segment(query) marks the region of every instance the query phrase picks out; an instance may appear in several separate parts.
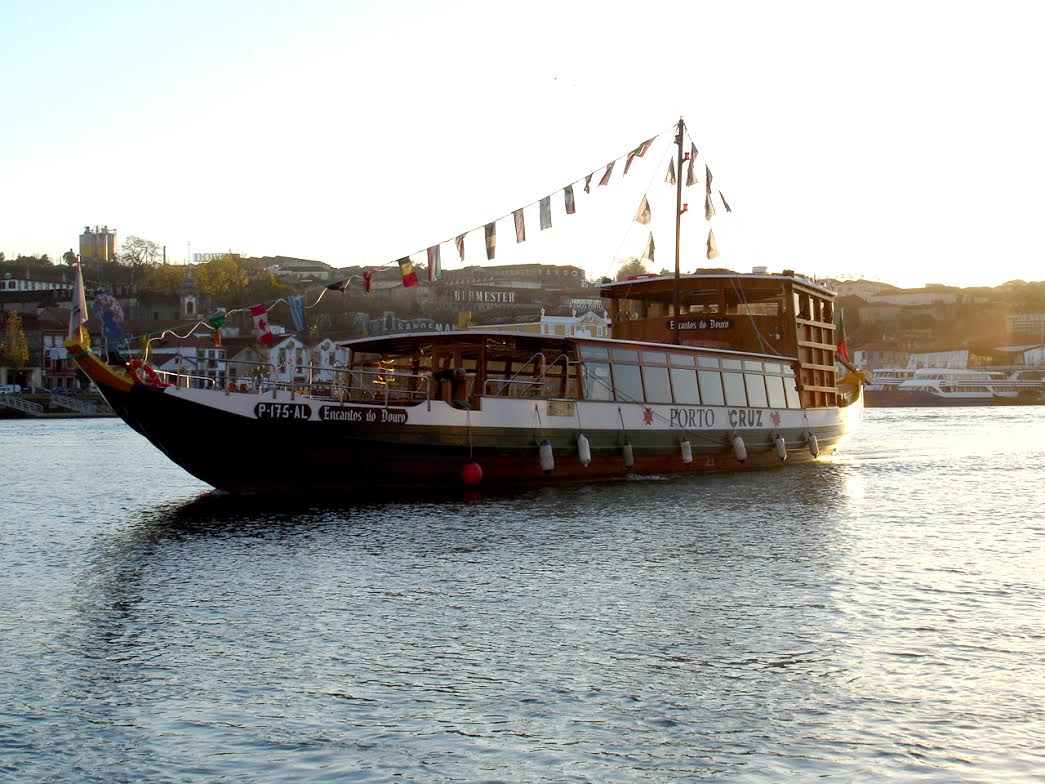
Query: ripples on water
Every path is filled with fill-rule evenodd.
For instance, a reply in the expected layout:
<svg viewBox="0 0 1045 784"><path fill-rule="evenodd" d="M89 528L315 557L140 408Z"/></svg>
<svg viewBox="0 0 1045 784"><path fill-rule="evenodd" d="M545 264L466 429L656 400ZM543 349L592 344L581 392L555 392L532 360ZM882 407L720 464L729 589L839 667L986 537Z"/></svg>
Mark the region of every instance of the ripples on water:
<svg viewBox="0 0 1045 784"><path fill-rule="evenodd" d="M819 465L743 475L583 486L508 497L356 503L353 498L272 502L214 496L116 421L0 422L5 500L0 532L0 779L27 781L571 781L798 780L1039 781L1045 778L1043 500L1045 407L995 411L873 410L843 455Z"/></svg>

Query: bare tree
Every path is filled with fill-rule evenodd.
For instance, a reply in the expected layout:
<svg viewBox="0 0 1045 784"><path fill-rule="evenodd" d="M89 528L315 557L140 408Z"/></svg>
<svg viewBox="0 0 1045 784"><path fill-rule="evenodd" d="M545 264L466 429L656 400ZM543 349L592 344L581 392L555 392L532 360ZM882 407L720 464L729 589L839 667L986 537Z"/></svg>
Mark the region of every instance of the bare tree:
<svg viewBox="0 0 1045 784"><path fill-rule="evenodd" d="M121 251L118 257L119 262L132 267L140 267L157 263L161 255L161 248L157 243L131 234L124 241L121 246Z"/></svg>
<svg viewBox="0 0 1045 784"><path fill-rule="evenodd" d="M635 276L649 274L649 271L642 259L636 257L632 257L622 263L616 275L616 281L622 281Z"/></svg>

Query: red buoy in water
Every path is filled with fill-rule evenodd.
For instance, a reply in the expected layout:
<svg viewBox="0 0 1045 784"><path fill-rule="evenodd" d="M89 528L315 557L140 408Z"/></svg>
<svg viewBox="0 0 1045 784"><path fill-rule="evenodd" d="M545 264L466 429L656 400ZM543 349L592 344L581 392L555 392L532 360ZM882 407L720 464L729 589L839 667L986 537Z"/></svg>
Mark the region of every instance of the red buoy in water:
<svg viewBox="0 0 1045 784"><path fill-rule="evenodd" d="M467 486L474 487L478 485L481 481L483 473L480 465L476 462L471 462L462 466L461 474L462 480Z"/></svg>

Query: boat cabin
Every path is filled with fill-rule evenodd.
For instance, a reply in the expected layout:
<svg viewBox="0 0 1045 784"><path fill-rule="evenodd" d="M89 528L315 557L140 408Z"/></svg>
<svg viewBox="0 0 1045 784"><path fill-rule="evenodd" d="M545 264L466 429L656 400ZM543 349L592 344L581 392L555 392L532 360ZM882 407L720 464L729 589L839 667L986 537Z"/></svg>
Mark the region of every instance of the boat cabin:
<svg viewBox="0 0 1045 784"><path fill-rule="evenodd" d="M788 270L780 274L739 274L725 270L701 270L696 274L681 276L676 289L674 276L645 276L601 286L601 295L611 317L611 337L620 340L631 340L756 353L798 359L800 388L805 408L836 406L834 293Z"/></svg>

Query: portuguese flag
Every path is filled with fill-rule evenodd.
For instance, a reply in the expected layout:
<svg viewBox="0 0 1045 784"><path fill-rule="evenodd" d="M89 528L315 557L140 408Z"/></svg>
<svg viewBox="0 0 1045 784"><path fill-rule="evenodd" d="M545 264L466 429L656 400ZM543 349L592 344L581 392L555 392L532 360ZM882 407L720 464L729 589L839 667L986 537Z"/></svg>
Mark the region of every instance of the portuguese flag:
<svg viewBox="0 0 1045 784"><path fill-rule="evenodd" d="M847 362L852 362L848 353L845 331L844 318L844 313L840 310L839 317L837 336L836 353Z"/></svg>

